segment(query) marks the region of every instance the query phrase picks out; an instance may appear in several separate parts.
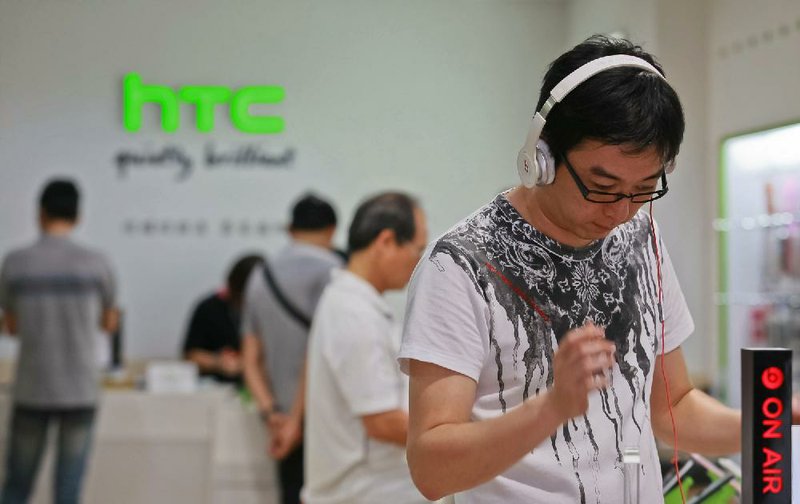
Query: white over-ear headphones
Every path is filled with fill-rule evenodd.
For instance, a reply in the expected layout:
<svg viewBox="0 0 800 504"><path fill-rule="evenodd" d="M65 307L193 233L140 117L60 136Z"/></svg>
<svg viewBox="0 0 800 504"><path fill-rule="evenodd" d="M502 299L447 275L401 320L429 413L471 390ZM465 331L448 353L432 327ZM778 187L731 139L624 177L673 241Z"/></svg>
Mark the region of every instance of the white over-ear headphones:
<svg viewBox="0 0 800 504"><path fill-rule="evenodd" d="M611 55L592 60L572 72L559 82L552 90L549 97L538 112L533 116L525 144L518 154L517 163L518 172L523 185L529 189L537 185L546 185L552 183L555 177L555 160L546 142L539 139L546 122L546 118L553 106L563 100L565 96L581 83L598 73L608 69L619 67L637 67L651 72L663 78L662 74L648 62L638 57L627 55ZM674 164L667 165L666 173L671 173L674 168Z"/></svg>

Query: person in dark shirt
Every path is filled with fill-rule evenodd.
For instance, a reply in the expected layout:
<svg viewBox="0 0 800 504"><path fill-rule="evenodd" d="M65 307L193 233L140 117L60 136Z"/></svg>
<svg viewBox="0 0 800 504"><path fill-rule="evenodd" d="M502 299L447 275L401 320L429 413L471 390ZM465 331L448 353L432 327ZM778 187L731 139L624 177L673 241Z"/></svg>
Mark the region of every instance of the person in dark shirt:
<svg viewBox="0 0 800 504"><path fill-rule="evenodd" d="M201 375L211 377L221 382L241 384L242 365L240 355L240 316L243 299L243 294L247 280L254 267L263 263L263 257L256 255L248 255L237 260L228 274L226 288L203 299L197 304L191 316L183 346L184 358L197 364Z"/></svg>

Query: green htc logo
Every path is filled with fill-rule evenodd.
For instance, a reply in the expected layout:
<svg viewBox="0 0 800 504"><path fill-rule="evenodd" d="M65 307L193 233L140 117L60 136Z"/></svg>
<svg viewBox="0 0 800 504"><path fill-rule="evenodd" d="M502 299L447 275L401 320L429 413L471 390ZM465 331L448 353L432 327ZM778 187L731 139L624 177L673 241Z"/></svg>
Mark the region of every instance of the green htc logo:
<svg viewBox="0 0 800 504"><path fill-rule="evenodd" d="M211 132L214 127L214 110L216 105L229 104L231 121L238 130L246 133L263 134L279 134L284 128L284 119L276 116L255 116L250 114L249 107L253 104L274 104L282 101L285 94L282 87L274 86L247 86L234 91L222 86L184 86L177 93L167 86L143 84L140 76L135 73L130 73L125 76L123 85L124 123L126 130L133 132L140 131L142 120L142 105L149 102L160 105L162 129L167 132L175 132L180 126L180 101L195 104L197 129L202 132Z"/></svg>

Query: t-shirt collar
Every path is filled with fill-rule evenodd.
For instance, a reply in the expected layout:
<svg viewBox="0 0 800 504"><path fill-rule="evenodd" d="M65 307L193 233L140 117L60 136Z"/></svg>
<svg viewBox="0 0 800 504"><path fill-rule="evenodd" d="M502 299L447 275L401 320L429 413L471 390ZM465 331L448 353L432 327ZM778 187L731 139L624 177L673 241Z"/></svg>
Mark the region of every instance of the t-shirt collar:
<svg viewBox="0 0 800 504"><path fill-rule="evenodd" d="M291 254L295 251L301 251L307 254L330 260L332 256L335 256L333 251L316 245L313 245L292 240L286 247L284 252Z"/></svg>
<svg viewBox="0 0 800 504"><path fill-rule="evenodd" d="M69 241L71 238L71 233L55 234L43 232L40 235L40 241L57 242Z"/></svg>
<svg viewBox="0 0 800 504"><path fill-rule="evenodd" d="M512 230L516 228L523 232L514 234L518 239L523 238L527 240L534 240L549 250L562 256L578 260L593 256L600 251L604 240L599 239L584 247L578 248L563 244L549 237L531 225L513 206L507 197L510 190L499 194L494 201L496 206L509 220Z"/></svg>
<svg viewBox="0 0 800 504"><path fill-rule="evenodd" d="M393 318L393 312L382 295L377 290L373 285L361 277L345 269L332 271L333 281L353 295L355 295L369 302L385 316L390 319Z"/></svg>

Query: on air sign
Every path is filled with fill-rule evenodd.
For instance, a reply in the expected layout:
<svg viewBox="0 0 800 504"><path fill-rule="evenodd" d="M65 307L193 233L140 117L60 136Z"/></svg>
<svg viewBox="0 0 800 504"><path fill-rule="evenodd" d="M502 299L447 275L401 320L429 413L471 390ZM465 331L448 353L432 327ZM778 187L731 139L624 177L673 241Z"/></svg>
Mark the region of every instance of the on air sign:
<svg viewBox="0 0 800 504"><path fill-rule="evenodd" d="M275 104L282 101L285 94L283 88L278 86L248 86L233 90L223 86L185 86L176 91L167 86L143 83L141 77L135 73L130 73L125 76L123 83L123 120L126 130L133 132L140 131L142 120L142 108L145 102L160 105L162 130L168 132L177 131L180 125L180 108L181 102L194 105L197 131L208 132L213 131L215 119L215 107L220 106L229 106L231 122L240 132L258 134L274 134L282 132L284 128L284 119L277 116L251 114L250 105L261 104Z"/></svg>
<svg viewBox="0 0 800 504"><path fill-rule="evenodd" d="M782 504L791 502L791 369L792 352L785 349L741 349L742 367L742 467L743 473L742 504Z"/></svg>

